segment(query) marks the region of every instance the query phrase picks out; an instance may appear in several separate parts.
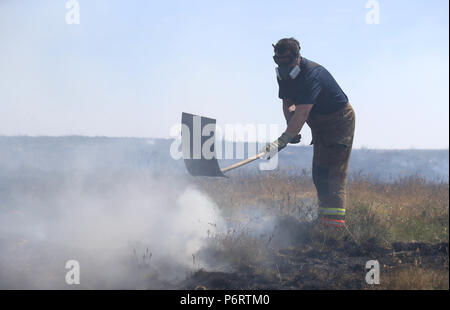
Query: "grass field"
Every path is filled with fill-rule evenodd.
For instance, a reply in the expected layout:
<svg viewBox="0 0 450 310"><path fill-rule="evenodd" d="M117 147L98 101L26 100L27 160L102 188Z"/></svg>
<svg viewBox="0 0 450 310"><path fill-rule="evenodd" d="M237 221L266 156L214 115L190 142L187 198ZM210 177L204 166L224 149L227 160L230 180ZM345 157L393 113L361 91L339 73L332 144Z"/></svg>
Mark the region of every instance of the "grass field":
<svg viewBox="0 0 450 310"><path fill-rule="evenodd" d="M391 183L379 182L353 174L348 185L346 228L342 230L325 230L314 224L317 213L316 191L308 172L295 176L280 172L249 173L243 170L230 173L230 178L201 178L158 175L142 172L107 173L103 172L67 177L52 173L6 180L0 188L4 204L0 228L0 287L6 289L65 288L64 277L66 270L62 267L69 257L82 261L83 274L82 289L194 289L198 288L215 289L449 289L448 241L449 233L449 182L428 182L418 177L403 178ZM366 285L366 262L377 259L380 267L380 285Z"/></svg>
<svg viewBox="0 0 450 310"><path fill-rule="evenodd" d="M309 175L289 176L280 171L269 174L235 174L229 179L193 179L197 186L213 198L233 228L224 233L211 233L208 245L200 254L217 266L225 266L226 272L209 272L200 266L183 285L190 288L218 288L317 289L449 289L448 249L449 225L449 183L429 183L418 177L400 179L392 183L378 183L354 175L348 185L348 196L345 229L341 231L325 230L311 223L317 212L315 188ZM365 283L365 263L372 259L379 260L381 284L372 286ZM258 224L268 217L275 220L274 230L262 229Z"/></svg>

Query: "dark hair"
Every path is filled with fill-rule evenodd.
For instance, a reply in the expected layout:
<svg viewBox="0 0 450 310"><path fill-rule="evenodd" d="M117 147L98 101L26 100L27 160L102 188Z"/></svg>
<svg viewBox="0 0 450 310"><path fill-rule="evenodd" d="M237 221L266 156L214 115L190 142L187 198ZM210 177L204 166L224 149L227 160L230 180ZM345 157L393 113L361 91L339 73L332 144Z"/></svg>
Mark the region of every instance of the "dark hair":
<svg viewBox="0 0 450 310"><path fill-rule="evenodd" d="M300 46L299 41L292 37L290 38L284 38L280 40L274 45L273 44L275 54L283 54L287 52L285 51L290 51L291 55L295 55L299 54L300 50Z"/></svg>

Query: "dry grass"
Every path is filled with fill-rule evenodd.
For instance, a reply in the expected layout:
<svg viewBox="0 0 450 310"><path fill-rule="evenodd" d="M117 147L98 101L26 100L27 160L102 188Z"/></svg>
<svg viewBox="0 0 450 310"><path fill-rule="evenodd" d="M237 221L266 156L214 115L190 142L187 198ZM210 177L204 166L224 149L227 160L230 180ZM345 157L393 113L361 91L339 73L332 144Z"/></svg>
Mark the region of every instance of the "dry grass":
<svg viewBox="0 0 450 310"><path fill-rule="evenodd" d="M358 248L355 253L361 250L361 258L371 251L384 251L384 261L390 261L391 266L383 271L382 283L376 289L448 289L449 274L448 269L448 254L437 252L424 258L424 262L417 263L417 256L404 256L410 262L406 264L385 253L393 249L392 244L396 242L435 244L449 241L449 183L430 183L418 177L405 178L393 183L376 182L356 176L348 184L346 221L347 229L334 236L341 242L337 251L328 249L321 239L308 244L308 248L301 246L301 252L284 256L269 246L271 236L256 237L247 235L244 230L230 232L226 235L217 235L212 238L209 250L217 261L224 261L235 266L251 268L250 278L265 275L262 279L272 279L271 286L283 288L364 288L363 277L365 271L350 271L357 255L348 253L346 243L350 242ZM193 179L194 183L213 198L227 219L234 220L242 214L242 210L256 208L282 218L296 218L300 224L306 217L317 212L316 192L310 176L305 172L299 176L290 176L283 172L264 173L255 174L235 174L229 179ZM327 274L335 273L335 284L331 285L329 279L324 282L317 282L320 277L315 266L308 270L309 259L301 256L313 255L316 265L328 265L328 261L320 261L321 255L327 255L331 253L338 255L342 261L346 261L348 269L338 269L328 270ZM297 274L295 269L290 269L282 263L304 259L302 273ZM300 237L305 234L305 230L299 230L291 223L284 227ZM317 234L317 229L313 227L309 235L313 240ZM322 287L323 283L330 286Z"/></svg>
<svg viewBox="0 0 450 310"><path fill-rule="evenodd" d="M389 241L413 241L436 242L448 241L449 234L448 230L449 224L449 183L427 183L423 179L414 177L400 180L392 184L372 183L363 179L357 179L350 183L348 187L349 200L348 209L349 220L353 225L370 217L385 233L379 232L381 237L385 238Z"/></svg>
<svg viewBox="0 0 450 310"><path fill-rule="evenodd" d="M442 269L408 267L406 268L402 268L398 270L384 274L379 286L378 289L399 290L449 290L449 272L443 272Z"/></svg>
<svg viewBox="0 0 450 310"><path fill-rule="evenodd" d="M382 243L398 241L448 242L449 232L449 183L428 183L423 179L416 177L402 179L390 184L373 182L367 179L355 177L348 185L348 190L346 220L349 231L361 241L365 239L375 239ZM255 206L265 209L269 209L281 216L290 215L304 215L307 207L314 213L316 192L310 177L307 173L299 176L289 176L281 172L242 175L236 175L229 179L195 179L195 182L215 200L226 216L231 216L239 210L251 206Z"/></svg>

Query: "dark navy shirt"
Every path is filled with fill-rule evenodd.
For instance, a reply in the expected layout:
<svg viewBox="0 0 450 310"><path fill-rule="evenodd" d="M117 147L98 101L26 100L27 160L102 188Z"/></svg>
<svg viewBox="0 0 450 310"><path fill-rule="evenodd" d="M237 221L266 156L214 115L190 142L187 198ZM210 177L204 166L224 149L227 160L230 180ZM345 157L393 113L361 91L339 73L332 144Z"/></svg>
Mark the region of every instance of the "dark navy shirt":
<svg viewBox="0 0 450 310"><path fill-rule="evenodd" d="M293 100L295 105L308 104L314 104L310 114L328 114L336 111L342 108L348 103L348 99L346 95L342 90L333 77L324 67L314 62L302 57L300 65L301 71L295 79L285 80L281 80L277 79L279 86L279 99L289 99Z"/></svg>

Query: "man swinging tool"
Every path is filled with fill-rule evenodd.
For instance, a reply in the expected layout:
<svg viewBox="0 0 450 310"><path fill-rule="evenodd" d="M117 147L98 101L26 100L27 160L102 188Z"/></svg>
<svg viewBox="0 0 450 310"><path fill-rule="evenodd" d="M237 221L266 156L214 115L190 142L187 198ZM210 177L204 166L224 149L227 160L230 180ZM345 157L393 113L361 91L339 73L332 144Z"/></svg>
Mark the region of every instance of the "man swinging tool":
<svg viewBox="0 0 450 310"><path fill-rule="evenodd" d="M287 124L287 129L277 140L266 145L263 158L268 159L287 146L288 143L298 143L301 137L299 133L306 121L311 130L314 149L313 164L313 180L318 193L319 207L319 220L322 224L344 228L345 218L346 182L350 155L352 147L355 127L355 113L346 95L329 72L322 66L301 56L299 42L293 38L283 38L273 45L275 54L273 58L278 67L276 70L279 87L279 97L283 102L283 111Z"/></svg>

